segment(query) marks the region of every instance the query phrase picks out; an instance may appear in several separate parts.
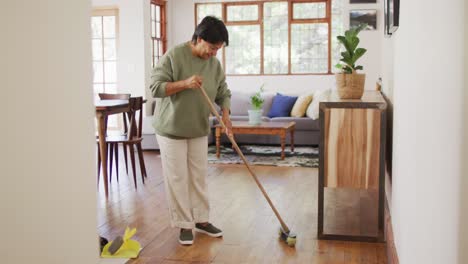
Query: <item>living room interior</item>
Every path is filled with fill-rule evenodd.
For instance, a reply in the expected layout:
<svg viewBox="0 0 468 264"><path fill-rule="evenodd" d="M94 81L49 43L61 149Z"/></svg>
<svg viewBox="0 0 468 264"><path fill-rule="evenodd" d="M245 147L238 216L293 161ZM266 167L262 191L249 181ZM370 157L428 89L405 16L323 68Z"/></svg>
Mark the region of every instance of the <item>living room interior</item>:
<svg viewBox="0 0 468 264"><path fill-rule="evenodd" d="M2 135L6 140L6 150L2 156L3 179L2 206L8 240L2 241L2 250L6 263L107 263L99 257L96 235L107 232L111 239L117 234L111 222L121 224L132 219L129 208L150 206L162 214L165 209L157 152L151 151L157 144L151 124L151 97L147 90L152 66L150 8L150 0L102 0L65 2L54 0L40 1L10 1L2 10L5 39L4 75L6 104L2 104L7 115L8 129L2 129ZM462 191L468 187L468 140L466 136L468 132L468 78L468 5L462 0L446 3L418 0L408 1L400 0L400 27L390 36L384 35L384 0L369 4L354 4L341 0L343 30L349 28L349 10L377 10L377 26L375 30L360 32L361 43L368 51L361 61L366 75L366 90L375 90L376 81L381 77L381 87L393 110L391 168L387 168L385 178L385 198L389 211L394 256L388 256L389 242L353 248L354 242L322 242L316 239L317 211L317 197L304 198L301 204L293 204L289 212L285 201L295 201L294 193L278 194L278 185L297 189L298 193L306 193L307 188L317 188L318 168L303 168L293 169L258 167L258 173L272 193L280 211L300 230L296 251L269 240L277 234L259 235L259 247L271 246L272 255L285 263L302 263L322 257L323 263L375 263L438 263L466 263L468 259L468 229L463 223L468 222L468 194ZM116 92L147 98L143 132L148 178L146 185L135 190L130 180L113 181L110 187L110 203L104 198L102 182L96 190L96 149L93 98L93 75L90 18L92 14L104 10L117 10L117 37ZM290 94L306 94L325 89L336 89L334 74L301 74L271 75L227 75L227 83L233 91L257 90L263 84L268 92ZM210 253L187 254L187 249L154 244L157 237L168 237L174 233L165 228L158 236L149 232L136 235L141 241L152 242L153 253L174 250L171 256L147 258L145 263L227 263L251 249L246 246L234 248L245 239L232 233L224 238L227 245L213 245L203 239L196 252L203 252L204 246L212 245ZM246 221L234 208L225 214L240 222L238 228L255 219L257 214L266 216L262 232L276 232L277 222L241 166L210 167L210 183L230 184L243 189L240 201L247 203L253 196L260 212L246 212ZM167 0L166 5L167 25L167 48L190 39L195 25L195 8L197 3L218 3L222 1ZM163 228L152 213L134 222L143 226L154 224L156 230ZM262 249L265 256L258 261L275 263L268 250ZM221 182L227 175L247 180ZM224 203L237 201L234 191ZM213 194L231 191L225 185ZM109 226L101 226L106 217L112 217ZM297 180L309 174L303 186ZM359 257L346 262L346 255ZM310 219L298 215L302 209ZM24 250L25 241L33 246ZM149 197L159 201L143 201ZM293 171L286 179L280 177ZM252 197L244 189L255 193ZM121 197L133 197L125 201Z"/></svg>

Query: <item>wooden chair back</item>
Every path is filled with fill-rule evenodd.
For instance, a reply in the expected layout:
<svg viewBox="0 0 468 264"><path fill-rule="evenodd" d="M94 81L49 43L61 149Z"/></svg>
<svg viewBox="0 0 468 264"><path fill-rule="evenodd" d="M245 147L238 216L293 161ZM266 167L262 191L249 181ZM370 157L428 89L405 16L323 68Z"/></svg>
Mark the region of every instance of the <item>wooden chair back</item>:
<svg viewBox="0 0 468 264"><path fill-rule="evenodd" d="M103 93L99 93L98 95L101 100L128 100L131 96L131 94L125 93L121 94Z"/></svg>
<svg viewBox="0 0 468 264"><path fill-rule="evenodd" d="M98 95L101 101L102 100L128 100L131 96L131 94L127 93L115 93L117 94L109 93L99 93ZM126 115L124 112L122 116L123 118L124 133L126 133L128 132L128 128ZM107 119L106 121L106 129L107 127Z"/></svg>
<svg viewBox="0 0 468 264"><path fill-rule="evenodd" d="M130 111L129 115L130 123L130 128L131 126L130 132L128 135L129 140L142 137L142 127L143 115L142 111L143 101L143 97L139 96L141 97L131 97L129 100Z"/></svg>

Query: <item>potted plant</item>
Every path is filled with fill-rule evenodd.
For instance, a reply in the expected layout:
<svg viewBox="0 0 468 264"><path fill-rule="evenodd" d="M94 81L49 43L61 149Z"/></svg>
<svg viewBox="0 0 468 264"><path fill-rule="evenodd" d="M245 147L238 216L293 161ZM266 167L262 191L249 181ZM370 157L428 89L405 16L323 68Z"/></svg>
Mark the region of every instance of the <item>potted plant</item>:
<svg viewBox="0 0 468 264"><path fill-rule="evenodd" d="M360 24L358 27L352 28L346 31L344 36L337 36L338 41L345 47L346 51L341 52L341 57L340 61L343 63L339 63L335 66L343 72L335 74L339 97L342 99L359 99L362 97L364 90L365 78L365 74L355 72L358 70L363 70L363 66L359 65L356 65L356 61L364 55L367 50L363 48L358 48L359 40L358 33L368 25L366 24Z"/></svg>
<svg viewBox="0 0 468 264"><path fill-rule="evenodd" d="M264 88L263 90L264 85L263 83L259 90L255 94L250 97L252 109L248 110L249 122L249 124L256 125L261 123L262 114L263 112L262 108L264 101L264 100L261 94L264 90Z"/></svg>

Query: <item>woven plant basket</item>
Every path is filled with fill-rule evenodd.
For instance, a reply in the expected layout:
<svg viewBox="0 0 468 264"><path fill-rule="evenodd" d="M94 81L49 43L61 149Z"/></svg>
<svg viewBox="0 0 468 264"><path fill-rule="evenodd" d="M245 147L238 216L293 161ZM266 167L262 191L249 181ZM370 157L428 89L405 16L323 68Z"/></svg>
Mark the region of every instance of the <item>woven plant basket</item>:
<svg viewBox="0 0 468 264"><path fill-rule="evenodd" d="M337 73L336 75L335 73L337 87L339 96L342 99L361 99L364 92L365 74L353 73L354 74Z"/></svg>

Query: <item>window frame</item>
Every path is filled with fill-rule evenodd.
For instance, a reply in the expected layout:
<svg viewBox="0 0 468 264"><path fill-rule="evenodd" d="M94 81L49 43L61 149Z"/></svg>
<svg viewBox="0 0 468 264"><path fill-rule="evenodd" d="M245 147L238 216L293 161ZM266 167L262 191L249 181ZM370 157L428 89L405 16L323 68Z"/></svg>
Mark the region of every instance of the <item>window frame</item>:
<svg viewBox="0 0 468 264"><path fill-rule="evenodd" d="M115 43L115 48L116 78L115 82L106 82L105 71L105 59L104 52L105 54L104 45L104 34L102 30L101 34L102 46L102 51L101 51L103 67L102 69L103 73L103 83L94 83L94 75L93 78L93 95L95 91L94 86L96 84L100 84L104 87L101 93L117 93L120 91L119 82L118 68L119 60L119 41L120 37L119 22L120 22L119 13L120 11L118 7L114 6L104 6L102 7L96 7L92 9L91 13L91 17L100 17L111 16L115 16L115 37L114 35ZM107 130L112 131L121 130L123 126L122 119L115 116L110 116L108 122ZM115 91L106 90L106 84L111 84L115 85ZM92 58L92 64L96 61ZM93 40L93 36L91 34L91 41ZM97 94L94 95L97 96Z"/></svg>
<svg viewBox="0 0 468 264"><path fill-rule="evenodd" d="M151 50L151 63L153 68L162 56L167 50L167 35L166 28L167 24L166 11L166 1L162 0L150 0L150 28ZM160 7L160 21L153 20L153 15L151 9L153 4ZM162 54L154 54L154 43L160 41L161 41L162 45ZM161 32L160 38L152 35L152 28L157 26L157 22L161 23L160 24L160 34ZM159 53L159 48L158 51Z"/></svg>
<svg viewBox="0 0 468 264"><path fill-rule="evenodd" d="M110 6L108 7L98 7L93 9L91 13L91 17L99 16L100 17L111 16L115 16L115 48L116 56L115 60L116 66L116 78L115 82L106 82L105 74L104 43L104 35L102 31L102 47L103 79L103 83L95 83L93 77L93 92L94 90L94 84L103 84L103 90L102 92L106 93L106 84L114 84L116 87L116 92L120 91L119 90L118 83L118 73L117 69L119 54L119 9L116 7ZM94 63L94 58L92 59L93 63Z"/></svg>
<svg viewBox="0 0 468 264"><path fill-rule="evenodd" d="M334 74L332 70L332 1L334 0L259 0L255 1L221 2L203 2L195 3L195 26L197 25L198 9L198 5L215 4L222 4L222 11L221 18L224 22L226 26L260 25L260 74L225 74L229 76L255 76L266 75L270 76L293 75L329 75ZM327 46L328 50L328 60L327 67L328 69L326 73L292 73L291 54L291 29L293 24L313 24L316 23L326 23L328 26L328 42ZM287 2L288 6L288 73L264 73L264 26L263 19L264 3L268 3L271 2ZM325 18L303 19L293 19L293 5L296 3L325 3L326 7ZM227 10L228 6L241 6L243 5L258 5L258 20L246 21L227 21ZM222 63L224 69L226 64L225 48L222 49Z"/></svg>

